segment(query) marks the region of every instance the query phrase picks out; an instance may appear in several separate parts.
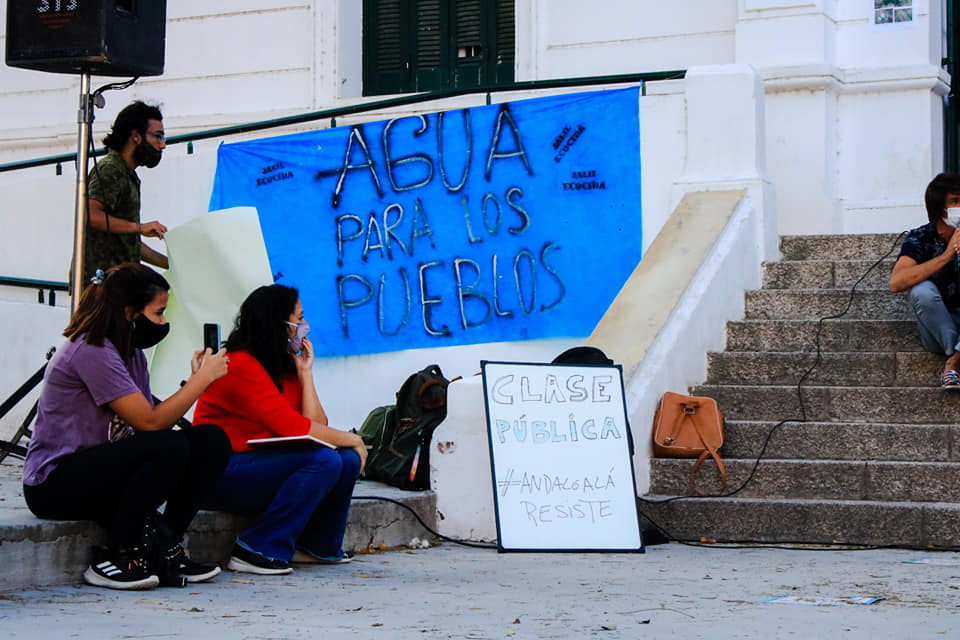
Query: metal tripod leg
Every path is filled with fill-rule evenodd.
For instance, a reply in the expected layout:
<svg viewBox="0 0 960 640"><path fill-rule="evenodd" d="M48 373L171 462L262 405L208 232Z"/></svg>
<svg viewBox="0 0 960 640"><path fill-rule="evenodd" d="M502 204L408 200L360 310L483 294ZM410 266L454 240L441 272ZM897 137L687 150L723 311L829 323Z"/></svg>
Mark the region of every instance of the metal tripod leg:
<svg viewBox="0 0 960 640"><path fill-rule="evenodd" d="M27 415L10 441L0 441L0 463L9 455L22 459L26 457L27 447L17 444L25 436L28 440L32 435L31 424L36 415L39 401L35 401L32 406Z"/></svg>
<svg viewBox="0 0 960 640"><path fill-rule="evenodd" d="M18 429L9 441L0 440L0 463L6 456L11 454L22 459L26 454L26 447L18 444L21 439L25 437L28 439L33 435L30 426L37 414L38 401L35 401ZM5 416L36 387L40 384L43 379L47 363L45 363L9 397L0 404L0 420ZM49 361L56 349L50 347L45 357Z"/></svg>

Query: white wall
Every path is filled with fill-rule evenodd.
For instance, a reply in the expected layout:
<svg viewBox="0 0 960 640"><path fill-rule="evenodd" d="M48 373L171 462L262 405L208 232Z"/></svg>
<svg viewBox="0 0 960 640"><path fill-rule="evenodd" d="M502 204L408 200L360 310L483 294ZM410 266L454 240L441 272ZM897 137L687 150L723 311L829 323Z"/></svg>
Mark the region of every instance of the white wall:
<svg viewBox="0 0 960 640"><path fill-rule="evenodd" d="M356 0L335 0L295 2L288 0L236 0L228 3L200 0L189 2L168 2L164 74L140 79L134 87L121 93L106 93L107 108L97 113L94 136L99 143L117 112L131 100L141 99L162 105L169 135L215 126L241 123L334 106L339 100L358 97L361 92L361 51L362 3ZM79 77L24 70L1 65L0 78L0 163L75 151ZM6 2L0 5L0 30L6 27ZM93 77L93 89L118 78ZM5 36L0 33L0 48L5 49Z"/></svg>
<svg viewBox="0 0 960 640"><path fill-rule="evenodd" d="M845 123L845 134L837 143L837 169L842 225L839 231L857 233L884 231L899 231L926 223L926 216L922 208L924 190L931 177L942 170L939 123L942 107L939 97L926 90L909 91L849 93L840 95L838 101L838 118Z"/></svg>
<svg viewBox="0 0 960 640"><path fill-rule="evenodd" d="M45 363L45 354L52 347L57 347L64 341L60 334L68 321L68 310L62 306L53 307L36 304L36 292L24 292L25 303L0 301L0 326L5 336L2 343L3 354L0 372L0 400L5 400ZM8 440L14 434L39 393L38 387L27 398L16 405L0 422L0 439ZM26 316L30 322L24 322ZM29 314L24 312L29 308Z"/></svg>
<svg viewBox="0 0 960 640"><path fill-rule="evenodd" d="M914 22L889 25L874 25L872 0L813 0L806 2L778 0L742 0L737 31L737 61L756 65L766 80L768 172L776 194L779 234L885 232L916 226L924 220L921 195L927 182L942 169L943 139L942 99L949 81L939 66L942 55L943 0L914 0Z"/></svg>
<svg viewBox="0 0 960 640"><path fill-rule="evenodd" d="M517 4L518 80L687 68L695 65L745 63L756 67L766 81L768 174L776 194L779 234L899 231L924 218L919 195L931 177L943 169L942 100L949 81L941 69L944 0L914 0L914 22L891 25L874 25L872 0L744 0L688 1L657 4L622 0L593 3L588 10L573 0L519 0Z"/></svg>
<svg viewBox="0 0 960 640"><path fill-rule="evenodd" d="M873 0L679 0L663 3L605 0L586 6L575 0L516 0L516 79L525 80L688 68L708 64L747 63L758 69L766 81L768 173L777 195L780 234L901 230L923 215L917 194L942 165L943 137L941 99L950 81L939 67L943 53L945 0L914 0L914 22L891 25L873 25ZM108 107L98 114L94 129L99 141L115 114L132 98L161 102L171 134L323 108L358 99L361 93L362 3L356 0L238 0L229 4L200 0L168 3L166 70L162 76L144 79L123 94L107 94ZM76 77L1 67L0 75L0 163L71 151L76 148L76 105L79 86ZM860 178L871 164L879 164L880 188L867 187ZM0 7L0 23L5 24L5 5Z"/></svg>
<svg viewBox="0 0 960 640"><path fill-rule="evenodd" d="M607 0L585 4L577 0L516 0L517 29L517 80L527 80L679 69L706 64L733 63L735 50L734 33L737 17L736 0L673 0L669 2L638 2L634 0Z"/></svg>

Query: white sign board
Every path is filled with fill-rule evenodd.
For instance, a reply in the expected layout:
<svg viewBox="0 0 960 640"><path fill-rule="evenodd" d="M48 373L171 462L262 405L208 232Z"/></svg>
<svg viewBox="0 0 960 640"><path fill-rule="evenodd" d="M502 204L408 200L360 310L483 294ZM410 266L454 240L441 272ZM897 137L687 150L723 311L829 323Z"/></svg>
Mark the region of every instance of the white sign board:
<svg viewBox="0 0 960 640"><path fill-rule="evenodd" d="M619 366L532 364L482 361L482 369L500 551L643 551L636 501L634 474L630 455L621 370Z"/></svg>

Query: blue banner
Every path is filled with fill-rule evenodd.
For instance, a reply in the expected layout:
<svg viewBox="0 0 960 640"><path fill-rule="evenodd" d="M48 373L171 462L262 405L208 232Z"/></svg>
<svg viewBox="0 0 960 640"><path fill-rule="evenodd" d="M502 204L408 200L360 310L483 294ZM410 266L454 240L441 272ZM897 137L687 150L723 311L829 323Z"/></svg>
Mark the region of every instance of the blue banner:
<svg viewBox="0 0 960 640"><path fill-rule="evenodd" d="M242 206L256 206L271 268L278 282L298 287L317 355L347 355L451 345L589 335L642 256L638 92L637 88L542 98L381 121L220 146L210 210Z"/></svg>

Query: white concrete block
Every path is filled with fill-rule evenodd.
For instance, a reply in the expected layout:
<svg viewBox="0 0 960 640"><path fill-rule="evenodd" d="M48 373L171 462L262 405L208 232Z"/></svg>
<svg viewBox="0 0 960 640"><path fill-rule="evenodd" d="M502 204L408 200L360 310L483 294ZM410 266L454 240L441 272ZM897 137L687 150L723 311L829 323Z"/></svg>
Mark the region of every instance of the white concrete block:
<svg viewBox="0 0 960 640"><path fill-rule="evenodd" d="M762 80L753 67L739 64L697 67L688 70L686 78L687 142L687 154L683 177L687 181L715 181L743 179L760 179L765 176L764 109L764 93Z"/></svg>
<svg viewBox="0 0 960 640"><path fill-rule="evenodd" d="M448 390L448 411L446 419L434 432L431 447L431 485L437 496L439 533L458 539L476 541L495 541L497 536L490 455L481 375L450 383Z"/></svg>

